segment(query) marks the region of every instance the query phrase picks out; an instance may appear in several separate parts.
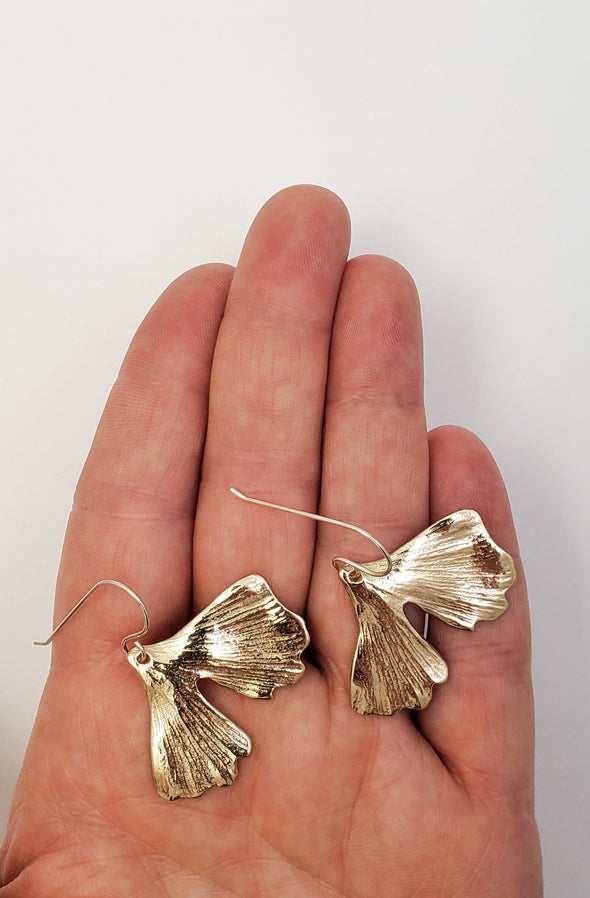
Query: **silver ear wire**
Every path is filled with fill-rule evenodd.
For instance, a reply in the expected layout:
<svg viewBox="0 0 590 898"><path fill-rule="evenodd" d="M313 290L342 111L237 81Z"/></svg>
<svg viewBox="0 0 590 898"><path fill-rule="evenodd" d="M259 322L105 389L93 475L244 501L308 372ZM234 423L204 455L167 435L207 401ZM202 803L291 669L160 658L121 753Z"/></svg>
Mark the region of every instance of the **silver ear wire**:
<svg viewBox="0 0 590 898"><path fill-rule="evenodd" d="M126 637L122 640L121 645L125 653L128 654L127 643L131 640L135 640L147 633L150 624L147 609L142 601L131 589L121 582L113 580L101 580L92 586L55 628L49 637L44 641L35 641L34 645L47 645L51 643L56 635L89 597L94 592L100 587L105 586L114 586L123 590L137 602L142 610L144 618L144 625L141 630ZM146 653L143 647L138 641L134 643L141 652L140 660L145 657Z"/></svg>
<svg viewBox="0 0 590 898"><path fill-rule="evenodd" d="M380 541L365 530L355 525L313 513L308 512L246 496L246 495L231 486L230 491L239 498L247 502L309 518L321 522L337 525L358 533L370 540L379 550L383 555L387 564L387 568L381 572L369 568L345 558L339 557L334 558L333 562L340 562L373 577L378 576L386 576L393 569L393 563L390 554Z"/></svg>

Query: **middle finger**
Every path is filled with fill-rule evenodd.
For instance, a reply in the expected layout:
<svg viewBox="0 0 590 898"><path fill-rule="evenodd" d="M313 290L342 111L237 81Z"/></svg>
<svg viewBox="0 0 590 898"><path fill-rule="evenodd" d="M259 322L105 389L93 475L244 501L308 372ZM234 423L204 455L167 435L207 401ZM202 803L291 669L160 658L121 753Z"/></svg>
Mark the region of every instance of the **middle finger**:
<svg viewBox="0 0 590 898"><path fill-rule="evenodd" d="M241 502L229 493L230 485L258 498L273 500L278 495L295 507L315 509L318 495L326 375L333 313L349 246L349 221L346 209L334 193L315 187L295 187L282 191L266 203L250 229L234 277L216 347L212 371L208 430L204 454L195 529L194 563L195 603L200 608L236 579L255 572L263 575L282 601L298 613L304 610L314 548L314 526L302 526L301 520Z"/></svg>

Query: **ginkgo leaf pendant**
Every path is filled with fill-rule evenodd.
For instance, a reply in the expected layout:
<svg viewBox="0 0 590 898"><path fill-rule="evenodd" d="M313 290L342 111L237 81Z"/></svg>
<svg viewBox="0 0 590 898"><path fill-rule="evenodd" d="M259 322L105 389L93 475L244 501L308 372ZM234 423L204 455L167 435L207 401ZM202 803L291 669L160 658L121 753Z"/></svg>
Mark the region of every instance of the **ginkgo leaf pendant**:
<svg viewBox="0 0 590 898"><path fill-rule="evenodd" d="M155 644L129 650L127 658L146 685L151 713L151 742L153 775L157 792L167 800L198 796L210 787L232 784L237 774L237 759L249 755L251 745L247 735L205 699L198 688L199 679L207 678L250 697L269 699L275 687L294 684L305 670L300 655L310 641L303 619L281 605L262 576L252 575L235 582L172 638Z"/></svg>
<svg viewBox="0 0 590 898"><path fill-rule="evenodd" d="M352 601L359 620L360 632L352 671L351 692L352 708L362 714L392 715L403 708L422 709L430 702L433 685L447 681L447 664L436 650L417 633L404 614L403 605L409 602L454 627L472 630L477 621L494 620L507 609L506 590L516 581L513 559L494 543L476 511L464 510L452 514L434 524L391 555L391 571L383 560L356 567L353 563L336 559L335 565Z"/></svg>

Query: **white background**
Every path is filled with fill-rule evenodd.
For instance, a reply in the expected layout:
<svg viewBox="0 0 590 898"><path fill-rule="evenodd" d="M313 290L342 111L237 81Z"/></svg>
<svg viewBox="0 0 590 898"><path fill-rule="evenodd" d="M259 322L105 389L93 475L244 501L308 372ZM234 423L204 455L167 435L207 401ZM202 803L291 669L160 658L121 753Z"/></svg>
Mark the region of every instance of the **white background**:
<svg viewBox="0 0 590 898"><path fill-rule="evenodd" d="M495 452L508 482L528 573L533 613L538 740L538 816L543 840L547 895L570 898L587 895L590 609L587 588L588 439L589 127L587 114L589 6L581 0L367 0L327 0L167 1L129 0L25 2L5 4L0 27L1 292L2 490L1 814L4 822L48 663L49 651L30 645L48 632L59 551L74 485L105 398L128 341L153 299L178 272L206 260L236 261L245 231L258 208L274 191L290 183L315 181L341 194L353 218L353 251L391 254L412 271L422 295L427 359L427 409L430 425L453 421L475 429Z"/></svg>

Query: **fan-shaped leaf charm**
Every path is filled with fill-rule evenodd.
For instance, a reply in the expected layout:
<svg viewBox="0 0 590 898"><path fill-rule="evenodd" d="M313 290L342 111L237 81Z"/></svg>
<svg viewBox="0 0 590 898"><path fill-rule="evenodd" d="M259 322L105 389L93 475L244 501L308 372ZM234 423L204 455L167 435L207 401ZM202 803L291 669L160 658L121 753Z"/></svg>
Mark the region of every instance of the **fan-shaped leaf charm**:
<svg viewBox="0 0 590 898"><path fill-rule="evenodd" d="M496 619L507 609L505 591L516 581L513 559L492 541L477 512L463 509L437 522L392 554L393 569L385 576L386 562L380 561L362 565L376 573L372 576L349 565L338 564L339 575L352 599L359 621L360 631L353 668L351 688L352 706L358 713L392 715L402 708L423 709L431 699L433 685L446 681L448 673L444 660L413 628L404 614L403 605L409 601L452 626L472 630L477 621Z"/></svg>
<svg viewBox="0 0 590 898"><path fill-rule="evenodd" d="M233 584L174 636L155 645L145 646L145 656L135 647L126 656L146 685L151 712L151 735L153 775L157 791L164 798L196 797L213 785L231 785L237 774L237 759L250 753L250 739L234 723L214 708L201 694L198 687L199 678L209 678L246 696L269 699L275 687L296 683L304 669L300 656L310 641L303 620L285 608L276 598L265 580L257 575L251 575Z"/></svg>

